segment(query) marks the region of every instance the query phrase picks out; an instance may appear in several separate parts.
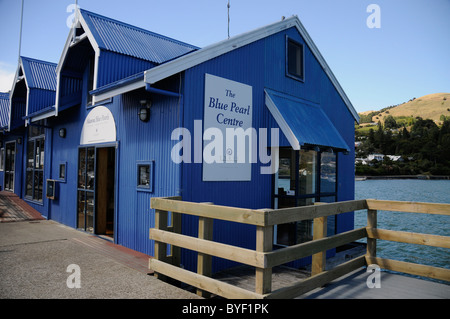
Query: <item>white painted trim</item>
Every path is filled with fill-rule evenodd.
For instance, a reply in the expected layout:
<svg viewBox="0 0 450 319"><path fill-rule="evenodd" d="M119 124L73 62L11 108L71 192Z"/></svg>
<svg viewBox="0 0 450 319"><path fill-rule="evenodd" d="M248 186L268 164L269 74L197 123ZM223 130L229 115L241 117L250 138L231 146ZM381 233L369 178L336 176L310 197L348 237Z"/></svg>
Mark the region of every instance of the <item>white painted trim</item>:
<svg viewBox="0 0 450 319"><path fill-rule="evenodd" d="M51 117L56 115L56 110L54 110L47 112L33 117L31 118L27 121L34 122Z"/></svg>
<svg viewBox="0 0 450 319"><path fill-rule="evenodd" d="M293 16L280 22L275 23L214 44L169 62L145 71L143 80L147 83L152 84L214 58L274 34L290 28L295 27L301 35L312 52L328 76L349 110L357 122L359 122L359 116L342 88L306 30L301 23L297 16Z"/></svg>
<svg viewBox="0 0 450 319"><path fill-rule="evenodd" d="M15 76L12 88L10 92L9 101L10 99L9 108L8 131L12 130L11 129L12 106L12 100L15 89L16 86L19 81L23 80L25 81L25 85L27 89L26 100L26 116L28 113L29 89L23 66L22 58L20 57L19 56L18 66L16 70ZM19 71L22 70L22 76L19 76ZM25 122L25 127L26 125L26 120Z"/></svg>
<svg viewBox="0 0 450 319"><path fill-rule="evenodd" d="M122 94L138 89L143 88L146 86L145 82L141 79L133 83L128 84L124 86L118 87L109 91L97 95L93 95L93 105L102 101L113 97Z"/></svg>
<svg viewBox="0 0 450 319"><path fill-rule="evenodd" d="M59 104L59 98L60 82L60 74L58 71L57 76L57 84L56 91L55 108L55 116L58 116Z"/></svg>
<svg viewBox="0 0 450 319"><path fill-rule="evenodd" d="M66 58L69 49L87 37L95 53L94 83L94 90L97 86L98 69L97 71L98 59L100 55L100 49L93 35L89 29L87 24L83 18L79 9L80 8L76 8L74 26L82 27L84 31L84 34L82 34L77 42L73 43L73 39L74 33L76 29L73 27L71 28L65 44L60 58L56 69L57 79L56 97L55 104L55 115L58 116L59 105L60 83L60 73Z"/></svg>
<svg viewBox="0 0 450 319"><path fill-rule="evenodd" d="M265 91L265 103L267 107L276 121L282 131L286 137L290 144L294 150L300 150L300 143L295 135L292 131L290 127L287 123L284 118L279 111L278 108L275 103L271 99L269 94Z"/></svg>

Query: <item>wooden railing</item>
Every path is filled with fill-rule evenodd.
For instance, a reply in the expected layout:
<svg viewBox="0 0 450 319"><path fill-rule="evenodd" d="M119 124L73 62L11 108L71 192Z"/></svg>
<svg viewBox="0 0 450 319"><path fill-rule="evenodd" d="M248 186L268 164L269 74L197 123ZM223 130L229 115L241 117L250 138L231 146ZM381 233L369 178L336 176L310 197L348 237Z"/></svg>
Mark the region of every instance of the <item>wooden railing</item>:
<svg viewBox="0 0 450 319"><path fill-rule="evenodd" d="M312 290L353 271L370 264L376 264L381 268L444 280L450 282L450 270L446 269L391 260L376 257L376 240L388 240L450 248L450 237L377 229L377 210L398 211L418 213L450 215L450 204L439 204L370 200L357 200L325 204L317 203L313 206L294 207L274 210L270 209L255 210L215 205L211 203L199 203L185 202L177 198L151 198L151 207L155 209L155 228L150 229L150 239L155 240L155 256L149 260L149 266L159 278L169 277L195 287L199 295L206 296L211 293L228 298L293 298ZM255 290L251 291L211 278L211 255L255 267ZM213 241L213 219L218 219L253 225L256 225L256 249L252 250ZM273 250L273 225L313 219L313 241ZM272 291L272 268L308 256L312 256L311 277L286 287ZM368 223L365 227L326 237L326 220L328 216L367 209ZM325 270L325 254L327 250L353 242L367 237L367 251L365 255L343 263L329 270ZM180 247L198 252L198 262L197 273L180 268ZM198 238L181 234L181 214L195 215L199 217ZM168 212L172 213L172 225L169 227L167 222ZM167 254L167 245L170 245L170 255Z"/></svg>

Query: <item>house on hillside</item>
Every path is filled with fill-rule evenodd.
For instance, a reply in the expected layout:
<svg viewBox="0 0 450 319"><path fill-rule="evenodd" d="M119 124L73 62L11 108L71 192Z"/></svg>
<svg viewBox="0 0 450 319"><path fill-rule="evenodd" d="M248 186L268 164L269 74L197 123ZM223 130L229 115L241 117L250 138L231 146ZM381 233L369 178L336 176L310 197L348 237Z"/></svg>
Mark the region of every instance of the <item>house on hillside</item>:
<svg viewBox="0 0 450 319"><path fill-rule="evenodd" d="M39 207L45 217L93 234L108 236L113 242L150 255L154 255L154 242L148 239L148 230L154 226L154 211L150 207L151 197L181 196L182 200L256 209L311 205L316 202L332 202L354 199L354 124L359 118L347 96L298 18L292 17L206 47L200 48L87 11L80 9L55 69L55 85L47 88L54 96L53 103L43 102L36 107L29 101L20 107L18 103L26 88L16 85L11 93L12 113L20 110L20 115L11 115L9 130L2 135L3 147L14 140L19 149L15 155L20 167L15 177L16 187L9 189ZM214 240L252 249L255 245L255 227L222 221L214 224ZM312 239L312 221L274 226L274 244L281 246L291 245ZM353 213L328 218L328 235L353 229ZM194 235L198 223L186 216L182 222L182 233ZM193 254L184 251L181 262L187 268L193 268L197 262ZM232 265L226 261L218 259L212 264L215 271ZM309 264L309 258L294 262L296 266ZM227 132L233 132L232 140L226 140ZM30 185L29 171L36 177ZM3 188L8 188L4 173ZM24 143L18 145L19 135Z"/></svg>

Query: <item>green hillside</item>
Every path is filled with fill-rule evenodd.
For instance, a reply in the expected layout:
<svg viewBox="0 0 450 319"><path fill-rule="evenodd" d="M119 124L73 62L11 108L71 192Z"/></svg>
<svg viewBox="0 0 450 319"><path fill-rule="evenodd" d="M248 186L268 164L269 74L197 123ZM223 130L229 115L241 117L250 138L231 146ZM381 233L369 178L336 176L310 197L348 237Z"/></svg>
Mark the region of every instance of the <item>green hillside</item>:
<svg viewBox="0 0 450 319"><path fill-rule="evenodd" d="M413 98L409 101L401 104L384 108L378 111L370 111L359 113L361 119L360 126L365 126L371 123L376 123L380 122L384 124L385 119L392 115L399 125L412 126L412 119L419 117L423 119L431 119L438 125L442 125L443 121L446 117L450 118L450 93L436 93L427 95L417 98Z"/></svg>

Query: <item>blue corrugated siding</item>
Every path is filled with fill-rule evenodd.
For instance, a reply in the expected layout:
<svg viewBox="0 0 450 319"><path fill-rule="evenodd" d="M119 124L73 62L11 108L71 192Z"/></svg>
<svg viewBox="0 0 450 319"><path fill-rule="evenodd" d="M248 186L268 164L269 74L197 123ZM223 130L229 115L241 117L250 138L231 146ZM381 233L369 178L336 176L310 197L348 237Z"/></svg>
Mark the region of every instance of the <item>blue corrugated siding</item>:
<svg viewBox="0 0 450 319"><path fill-rule="evenodd" d="M286 35L299 42L304 43L296 29L292 28L256 42L204 63L186 71L184 125L193 132L193 120L203 120L204 74L208 73L253 86L253 126L257 129L261 127L278 127L264 104L264 88L269 88L313 102L320 105L349 145L353 145L353 118L332 84L305 44L305 82L299 82L285 75ZM183 200L198 202L206 201L224 205L258 209L272 207L272 176L259 174L260 164L252 164L252 182L202 182L202 164L183 164ZM245 225L226 222L216 222L214 229L214 240L240 246L254 248L256 235L253 228ZM352 156L339 154L338 201L353 198L354 173ZM195 218L186 217L183 221L183 232L196 236L197 227ZM338 232L348 228L353 215L349 214L338 218ZM196 265L196 255L184 251L182 262L186 265ZM215 271L228 267L233 264L216 258L213 265ZM280 131L280 145L289 145ZM309 263L310 257L297 263L297 267Z"/></svg>
<svg viewBox="0 0 450 319"><path fill-rule="evenodd" d="M28 104L28 115L35 113L54 105L55 103L56 92L54 91L45 90L39 89L30 89L29 91Z"/></svg>
<svg viewBox="0 0 450 319"><path fill-rule="evenodd" d="M265 76L266 86L271 89L290 94L315 103L318 103L350 148L350 155L344 155L338 152L338 201L349 200L354 199L354 119L330 80L307 46L297 31L293 27L285 32L281 32L270 37L266 38L266 65L274 67L268 67ZM292 39L304 45L305 61L305 82L300 82L285 76L285 43L286 35ZM349 213L337 216L337 232L345 231L353 228L353 213Z"/></svg>
<svg viewBox="0 0 450 319"><path fill-rule="evenodd" d="M205 73L207 73L253 86L253 126L257 129L263 126L265 110L264 99L264 41L262 40L204 63L186 71L185 82L186 102L184 108L184 126L193 132L194 120L203 120L204 89ZM183 200L197 202L213 202L214 204L257 209L271 207L271 175L263 175L259 174L260 164L252 164L252 177L251 182L202 182L202 164L191 163L183 165ZM254 226L222 221L214 221L214 240L221 242L248 248L255 248L256 234ZM197 236L197 219L189 217L183 217L183 232ZM196 255L187 251L183 251L182 262L187 267L195 267L196 261ZM217 271L235 264L218 258L213 258L213 270Z"/></svg>
<svg viewBox="0 0 450 319"><path fill-rule="evenodd" d="M145 123L140 121L137 115L140 105L139 101L143 98L150 98L149 94L143 95L127 94L122 97L120 116L116 118L120 145L119 183L118 232L117 243L153 256L154 243L148 239L148 230L154 226L154 210L150 209L150 199L154 197L175 196L179 193L180 167L171 161L171 149L175 142L171 140L172 130L179 126L178 99L155 95L151 96L152 101L151 116L149 122ZM137 163L154 161L154 192L137 191Z"/></svg>
<svg viewBox="0 0 450 319"><path fill-rule="evenodd" d="M60 113L57 118L50 118L49 125L53 127L52 132L52 151L51 155L47 153L47 157L51 157L51 167L50 178L58 179L59 173L59 165L66 162L66 181L58 183L59 191L59 199L50 201L50 205L49 218L74 228L77 228L77 189L78 167L78 148L80 141L80 136L85 114L85 109L77 108L72 108ZM59 129L65 128L67 133L65 138L59 137Z"/></svg>
<svg viewBox="0 0 450 319"><path fill-rule="evenodd" d="M147 61L124 55L112 52L102 51L99 58L98 69L98 77L97 86L98 88L108 84L146 70L151 68L155 66L155 64Z"/></svg>

